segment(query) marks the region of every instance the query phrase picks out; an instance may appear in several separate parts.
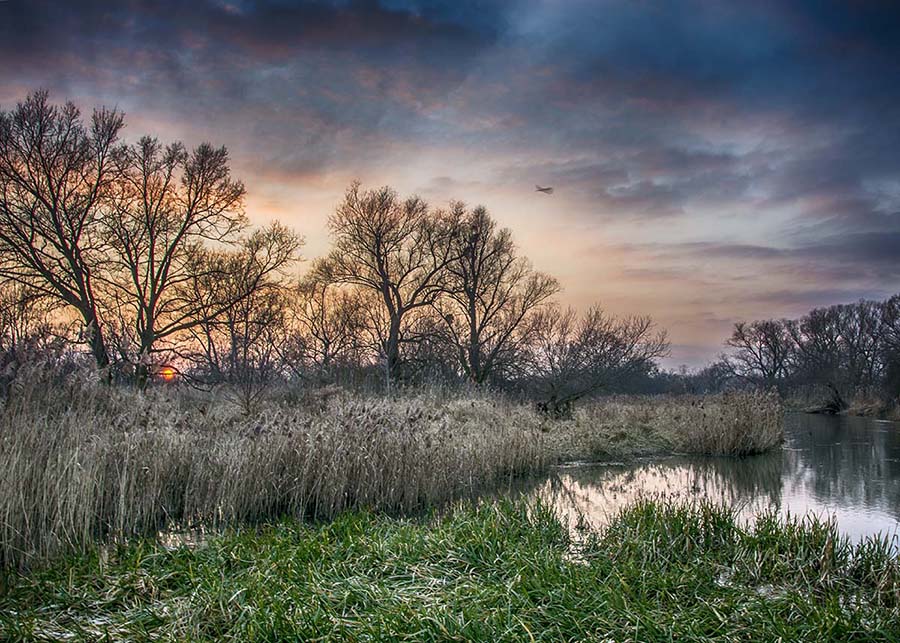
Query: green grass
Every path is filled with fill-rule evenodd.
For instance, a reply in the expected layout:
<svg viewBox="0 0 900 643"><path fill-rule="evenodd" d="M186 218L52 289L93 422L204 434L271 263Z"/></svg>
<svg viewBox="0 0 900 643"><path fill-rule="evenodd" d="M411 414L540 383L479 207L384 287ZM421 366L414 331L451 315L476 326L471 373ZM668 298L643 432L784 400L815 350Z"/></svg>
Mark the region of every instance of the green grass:
<svg viewBox="0 0 900 643"><path fill-rule="evenodd" d="M625 511L605 530L573 543L555 516L541 507L503 502L460 506L439 517L402 520L351 512L319 526L286 521L254 530L242 529L211 537L198 547L168 549L153 541L136 541L61 560L30 574L7 576L0 600L0 639L168 640L545 640L747 640L900 640L900 564L886 542L874 540L855 546L837 536L833 525L813 520L783 522L763 515L752 529L739 526L730 511L712 506L688 507L641 503Z"/></svg>

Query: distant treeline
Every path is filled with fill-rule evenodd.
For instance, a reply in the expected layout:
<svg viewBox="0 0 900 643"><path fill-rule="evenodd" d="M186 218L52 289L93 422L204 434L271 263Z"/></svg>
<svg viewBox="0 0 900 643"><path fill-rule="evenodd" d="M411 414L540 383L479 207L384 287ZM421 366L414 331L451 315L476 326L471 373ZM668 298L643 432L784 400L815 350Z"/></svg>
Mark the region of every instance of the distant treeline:
<svg viewBox="0 0 900 643"><path fill-rule="evenodd" d="M668 349L666 337L648 317L615 317L594 306L584 316L561 308L553 299L561 287L554 278L537 271L518 252L509 230L500 228L483 207L469 208L458 202L436 209L417 197L402 198L388 186L368 191L354 183L329 219L334 249L297 279L295 271L303 238L280 223L252 230L244 214L245 185L231 176L226 149L203 143L191 151L179 142L166 145L149 136L128 144L118 140L125 120L119 111L99 108L86 120L73 104L53 105L41 90L0 116L0 355L3 385L9 388L22 366L39 363L66 370L90 364L105 379L145 384L161 374L199 383L232 383L249 400L273 380L295 379L319 383L339 381L391 387L399 382L439 380L510 387L534 394L549 413L564 413L577 398L649 376Z"/></svg>
<svg viewBox="0 0 900 643"><path fill-rule="evenodd" d="M863 301L814 309L799 319L772 319L736 324L731 336L725 343L731 352L698 372L662 375L670 387L706 391L714 391L734 386L747 385L776 388L785 394L816 389L827 398L828 410L841 410L854 397L876 398L894 404L900 395L900 294L883 301Z"/></svg>

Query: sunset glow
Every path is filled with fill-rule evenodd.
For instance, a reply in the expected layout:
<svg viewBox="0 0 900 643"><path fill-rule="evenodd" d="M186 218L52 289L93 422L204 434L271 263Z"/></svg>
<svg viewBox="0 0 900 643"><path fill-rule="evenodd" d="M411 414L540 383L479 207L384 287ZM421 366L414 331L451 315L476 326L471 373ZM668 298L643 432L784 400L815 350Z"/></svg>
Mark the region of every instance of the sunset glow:
<svg viewBox="0 0 900 643"><path fill-rule="evenodd" d="M440 206L454 199L485 205L499 222L511 228L524 255L562 282L561 302L583 309L598 301L613 313L647 313L669 330L674 345L667 365L701 365L718 354L734 322L744 319L794 317L816 306L891 296L900 282L900 83L900 20L891 3L806 2L724 3L696 0L680 3L502 1L421 2L413 0L306 2L255 0L107 4L108 2L0 2L0 106L9 108L35 88L46 87L54 100L74 99L87 114L97 104L115 105L127 112L129 140L146 133L192 145L207 140L229 147L234 173L248 185L247 214L258 225L278 218L305 236L304 256L320 257L329 247L326 219L354 178L371 187L386 184ZM554 186L553 195L535 193L534 184Z"/></svg>

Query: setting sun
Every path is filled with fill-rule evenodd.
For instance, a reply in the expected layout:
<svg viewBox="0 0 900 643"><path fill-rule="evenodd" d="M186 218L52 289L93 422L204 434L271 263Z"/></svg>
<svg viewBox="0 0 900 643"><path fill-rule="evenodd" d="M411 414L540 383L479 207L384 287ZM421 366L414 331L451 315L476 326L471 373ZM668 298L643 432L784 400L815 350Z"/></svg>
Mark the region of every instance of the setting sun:
<svg viewBox="0 0 900 643"><path fill-rule="evenodd" d="M169 366L164 366L160 371L160 376L164 382L171 382L175 380L177 375L175 369Z"/></svg>

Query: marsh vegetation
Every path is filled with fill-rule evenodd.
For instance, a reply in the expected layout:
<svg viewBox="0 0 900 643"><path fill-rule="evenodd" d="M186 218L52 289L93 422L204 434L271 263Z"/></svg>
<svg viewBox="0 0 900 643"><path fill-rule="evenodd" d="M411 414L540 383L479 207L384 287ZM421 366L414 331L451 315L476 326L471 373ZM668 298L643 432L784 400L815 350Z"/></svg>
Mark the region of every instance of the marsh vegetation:
<svg viewBox="0 0 900 643"><path fill-rule="evenodd" d="M7 638L116 637L237 640L322 637L539 639L658 636L866 637L897 632L897 560L882 539L851 545L830 524L761 518L750 529L722 507L643 504L624 510L605 530L574 542L557 516L534 504L472 501L513 479L541 472L558 462L683 453L749 457L779 447L787 376L814 371L836 392L846 384L833 379L852 365L854 391L882 395L896 370L897 299L788 322L738 324L728 344L734 353L699 373L669 373L659 367L670 346L667 334L647 315L615 313L596 304L578 312L559 303L560 282L534 267L485 208L453 201L440 208L386 186L367 189L353 182L328 219L332 246L299 274L301 235L277 222L254 228L244 213L246 187L232 175L226 149L206 143L190 148L148 137L122 142L124 114L100 107L88 120L72 103L56 105L40 90L0 117L0 573L0 636ZM199 544L168 547L172 533L202 533ZM823 363L822 337L833 353L841 358Z"/></svg>
<svg viewBox="0 0 900 643"><path fill-rule="evenodd" d="M485 489L503 479L537 472L558 461L679 451L724 454L756 453L779 445L782 435L782 415L777 395L748 393L702 398L625 399L586 405L570 419L552 419L530 405L485 392L451 393L439 391L363 397L336 390L273 394L249 417L238 403L203 393L165 389L134 391L74 379L50 389L39 379L18 390L0 416L0 531L4 566L16 566L86 548L98 541L153 535L165 529L217 528L275 520L287 516L299 519L329 519L346 510L369 510L397 514L418 512Z"/></svg>

